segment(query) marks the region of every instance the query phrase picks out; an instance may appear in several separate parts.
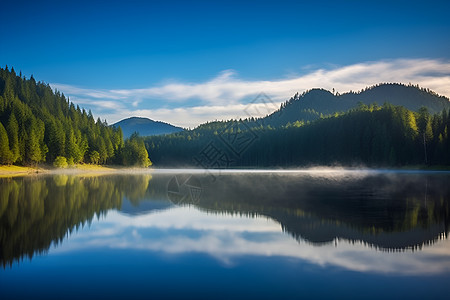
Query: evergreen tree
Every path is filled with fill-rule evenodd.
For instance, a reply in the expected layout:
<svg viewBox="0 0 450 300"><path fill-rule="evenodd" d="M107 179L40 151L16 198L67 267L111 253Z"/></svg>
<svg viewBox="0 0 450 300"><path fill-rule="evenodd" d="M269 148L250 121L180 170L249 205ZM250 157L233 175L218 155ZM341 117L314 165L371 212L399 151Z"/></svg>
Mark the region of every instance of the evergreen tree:
<svg viewBox="0 0 450 300"><path fill-rule="evenodd" d="M89 156L90 160L91 163L94 164L98 164L100 160L100 156L99 152L94 150L94 151L91 152Z"/></svg>
<svg viewBox="0 0 450 300"><path fill-rule="evenodd" d="M130 138L125 141L124 152L124 156L123 160L124 165L136 166L147 167L153 164L152 163L149 158L143 139L141 138L135 132Z"/></svg>
<svg viewBox="0 0 450 300"><path fill-rule="evenodd" d="M418 124L419 132L421 136L423 144L424 154L424 160L427 164L429 160L430 148L429 142L433 139L433 135L431 121L431 117L426 107L421 107L418 113L419 117L418 120Z"/></svg>
<svg viewBox="0 0 450 300"><path fill-rule="evenodd" d="M65 133L67 133L66 140L66 155L68 159L72 159L73 163L78 163L82 157L76 140L75 135L72 128L71 128Z"/></svg>
<svg viewBox="0 0 450 300"><path fill-rule="evenodd" d="M16 119L13 112L11 114L8 121L7 127L6 127L8 135L9 141L9 145L11 152L11 161L12 163L16 162L20 155L19 150L19 142L18 137L19 127Z"/></svg>
<svg viewBox="0 0 450 300"><path fill-rule="evenodd" d="M99 162L103 165L106 161L108 157L107 149L103 138L102 136L98 136L97 148L99 155Z"/></svg>
<svg viewBox="0 0 450 300"><path fill-rule="evenodd" d="M29 163L33 164L41 162L42 156L39 141L38 135L34 129L32 129L29 134L28 137L26 147L27 151L26 152L26 159L27 163Z"/></svg>
<svg viewBox="0 0 450 300"><path fill-rule="evenodd" d="M12 160L11 159L11 153L9 147L9 142L7 133L4 127L0 121L0 163L3 164L10 164Z"/></svg>
<svg viewBox="0 0 450 300"><path fill-rule="evenodd" d="M3 114L6 108L6 102L4 98L0 95L0 114Z"/></svg>

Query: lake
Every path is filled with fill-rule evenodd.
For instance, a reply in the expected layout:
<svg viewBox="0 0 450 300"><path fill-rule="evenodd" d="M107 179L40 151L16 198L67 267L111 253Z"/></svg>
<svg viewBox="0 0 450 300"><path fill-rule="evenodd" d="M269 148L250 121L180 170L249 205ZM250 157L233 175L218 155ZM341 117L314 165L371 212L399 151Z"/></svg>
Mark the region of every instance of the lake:
<svg viewBox="0 0 450 300"><path fill-rule="evenodd" d="M297 171L252 171L158 170L124 174L58 174L5 178L0 178L0 299L175 299L288 299L311 298L411 298L416 299L448 297L450 277L450 241L448 237L450 214L450 172L434 172L373 170L310 169Z"/></svg>

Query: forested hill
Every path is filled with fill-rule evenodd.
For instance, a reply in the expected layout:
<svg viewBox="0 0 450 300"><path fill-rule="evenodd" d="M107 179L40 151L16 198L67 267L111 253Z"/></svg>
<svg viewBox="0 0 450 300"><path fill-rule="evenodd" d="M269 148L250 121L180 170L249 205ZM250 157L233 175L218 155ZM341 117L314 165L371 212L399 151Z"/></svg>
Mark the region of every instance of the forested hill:
<svg viewBox="0 0 450 300"><path fill-rule="evenodd" d="M448 98L438 95L434 92L428 89L419 88L418 86L398 84L380 84L365 89L361 91L342 94L332 92L322 89L313 89L301 94L297 94L283 104L279 110L260 120L261 124L277 127L298 121L304 121L304 122L316 120L325 115L333 114L337 112L345 112L361 103L368 105L375 103L381 106L385 103L401 106L413 111L417 111L422 107L426 107L431 114L438 113L445 109L450 110L450 102Z"/></svg>
<svg viewBox="0 0 450 300"><path fill-rule="evenodd" d="M111 127L99 119L95 121L91 112L87 112L69 101L64 95L57 91L53 92L49 85L42 82L36 82L32 75L28 80L21 74L17 74L13 68L7 68L0 68L0 164L18 164L27 165L45 162L50 163L58 162L73 164L85 162L90 163L140 164L145 165L149 164L147 152L142 141L135 137L124 143L121 129Z"/></svg>
<svg viewBox="0 0 450 300"><path fill-rule="evenodd" d="M368 106L362 105L345 113L325 117L310 123L297 123L277 128L269 126L251 127L247 121L234 121L209 123L190 131L186 131L170 135L149 137L145 139L146 146L151 154L152 161L158 166L183 166L194 165L205 168L250 167L292 167L314 165L357 165L362 164L375 167L382 166L398 166L427 164L450 166L450 141L449 136L450 118L446 110L432 116L424 107L417 112L413 112L403 107L386 104L382 106Z"/></svg>

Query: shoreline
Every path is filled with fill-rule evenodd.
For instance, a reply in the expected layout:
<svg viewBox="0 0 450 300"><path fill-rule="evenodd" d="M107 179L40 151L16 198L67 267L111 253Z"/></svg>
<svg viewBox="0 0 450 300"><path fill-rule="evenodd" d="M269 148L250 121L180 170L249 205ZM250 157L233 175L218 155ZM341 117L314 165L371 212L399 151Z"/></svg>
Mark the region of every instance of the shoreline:
<svg viewBox="0 0 450 300"><path fill-rule="evenodd" d="M97 175L108 174L133 173L138 174L152 172L156 173L163 172L192 172L196 173L201 172L217 173L248 172L252 173L279 172L283 173L298 172L303 172L356 171L385 172L450 172L450 167L444 166L406 166L395 168L379 167L381 168L361 167L331 166L315 166L291 168L231 168L223 169L183 168L156 168L128 167L112 165L99 165L82 164L67 168L55 168L48 166L27 167L10 165L0 165L0 178L5 177L30 176L60 174L72 174L77 175L82 174Z"/></svg>
<svg viewBox="0 0 450 300"><path fill-rule="evenodd" d="M80 164L72 167L64 168L56 168L49 166L43 166L29 167L10 165L0 165L0 178L3 177L29 176L36 175L61 174L78 174L82 173L97 174L115 173L124 170L135 170L132 168L127 168L119 166L104 166L98 165Z"/></svg>

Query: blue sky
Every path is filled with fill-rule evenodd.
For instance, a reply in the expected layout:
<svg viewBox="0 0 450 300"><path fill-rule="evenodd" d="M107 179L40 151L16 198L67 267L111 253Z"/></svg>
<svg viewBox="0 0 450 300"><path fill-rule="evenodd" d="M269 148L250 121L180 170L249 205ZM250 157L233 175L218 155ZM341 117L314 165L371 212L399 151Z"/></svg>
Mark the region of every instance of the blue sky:
<svg viewBox="0 0 450 300"><path fill-rule="evenodd" d="M71 101L92 110L94 114L111 123L134 114L191 128L207 120L231 118L241 116L248 105L258 106L252 101L262 91L272 99L274 107L294 93L315 87L334 88L342 92L388 81L417 83L450 97L450 1L312 1L308 3L301 1L112 1L103 2L63 1L11 1L2 4L0 15L0 65L13 67L28 77L32 74L36 79L47 82L70 97Z"/></svg>

